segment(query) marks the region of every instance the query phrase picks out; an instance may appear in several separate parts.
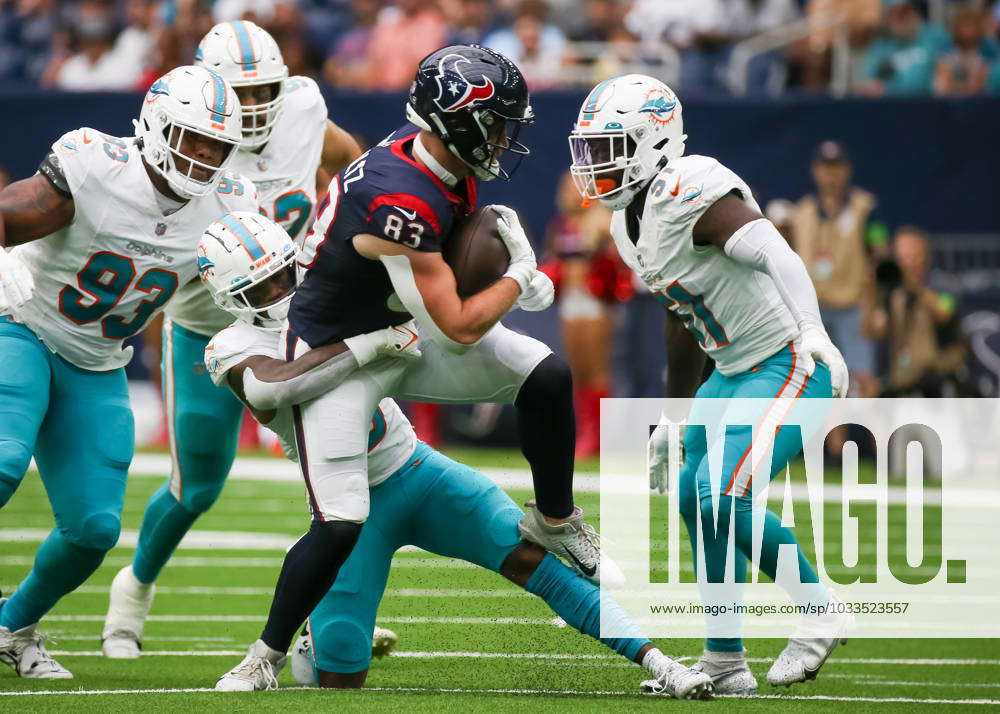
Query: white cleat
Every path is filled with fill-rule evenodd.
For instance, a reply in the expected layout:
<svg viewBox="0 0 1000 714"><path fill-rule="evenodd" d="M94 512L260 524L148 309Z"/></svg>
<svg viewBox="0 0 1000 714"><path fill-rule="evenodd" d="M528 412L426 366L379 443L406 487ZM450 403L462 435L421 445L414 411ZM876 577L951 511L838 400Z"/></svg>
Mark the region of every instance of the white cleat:
<svg viewBox="0 0 1000 714"><path fill-rule="evenodd" d="M129 565L120 570L111 584L109 607L102 633L102 648L105 657L116 659L138 659L140 654L144 623L151 607L155 592L155 584L145 584L138 581Z"/></svg>
<svg viewBox="0 0 1000 714"><path fill-rule="evenodd" d="M318 681L315 675L311 636L307 626L293 645L291 657L291 666L293 677L297 683L307 685L318 685ZM393 631L376 626L374 629L372 645L372 659L379 659L391 653L398 642L398 635Z"/></svg>
<svg viewBox="0 0 1000 714"><path fill-rule="evenodd" d="M658 678L641 682L641 689L644 693L690 700L707 700L712 699L714 690L711 677L707 674L674 662L671 667Z"/></svg>
<svg viewBox="0 0 1000 714"><path fill-rule="evenodd" d="M12 632L7 627L0 627L0 660L12 667L21 678L57 679L71 679L73 675L49 655L45 649L44 644L46 637L36 631L37 623Z"/></svg>
<svg viewBox="0 0 1000 714"><path fill-rule="evenodd" d="M696 671L703 672L711 678L714 688L714 693L718 695L754 695L758 689L758 682L746 663L746 651L738 653L726 653L712 652L705 650L698 661L690 668Z"/></svg>
<svg viewBox="0 0 1000 714"><path fill-rule="evenodd" d="M583 521L583 512L578 506L567 522L557 525L548 524L532 499L525 504L525 514L519 523L519 532L524 539L541 546L551 553L564 560L572 569L593 583L612 588L621 588L625 581L624 576L615 564L606 558L602 563L600 548L600 537L594 529Z"/></svg>
<svg viewBox="0 0 1000 714"><path fill-rule="evenodd" d="M774 686L786 686L814 679L830 654L838 645L846 644L848 635L854 627L855 621L854 615L846 610L845 604L831 591L829 595L829 604L835 608L834 612L821 615L806 615L802 620L785 648L774 662L767 674L767 682Z"/></svg>
<svg viewBox="0 0 1000 714"><path fill-rule="evenodd" d="M390 654L395 648L398 642L398 636L394 631L376 626L373 633L372 650L372 657L375 659L380 659Z"/></svg>
<svg viewBox="0 0 1000 714"><path fill-rule="evenodd" d="M214 688L219 691L251 691L272 690L278 688L277 678L286 663L287 658L284 654L272 649L259 639L250 646L247 656L241 663L220 678Z"/></svg>
<svg viewBox="0 0 1000 714"><path fill-rule="evenodd" d="M290 664L293 677L298 684L315 686L319 684L315 674L312 652L311 636L305 630L293 644Z"/></svg>

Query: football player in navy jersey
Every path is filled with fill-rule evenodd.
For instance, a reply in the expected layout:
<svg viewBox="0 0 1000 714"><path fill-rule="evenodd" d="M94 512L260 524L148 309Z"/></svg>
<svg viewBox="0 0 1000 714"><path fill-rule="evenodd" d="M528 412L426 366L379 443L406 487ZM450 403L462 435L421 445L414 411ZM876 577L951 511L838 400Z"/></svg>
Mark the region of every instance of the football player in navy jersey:
<svg viewBox="0 0 1000 714"><path fill-rule="evenodd" d="M328 589L352 550L369 512L367 444L371 415L383 397L442 403L502 402L516 405L522 448L532 470L536 495L519 527L522 536L565 559L577 572L595 582L620 582L621 574L609 563L601 564L597 537L573 502L572 485L575 436L571 378L567 365L539 341L504 328L498 321L511 309L542 310L552 304L553 283L537 269L533 251L513 209L497 206L499 233L511 256L506 275L481 292L463 299L457 294L455 276L440 253L457 219L475 210L477 180L509 178L528 149L516 140L521 127L533 120L527 86L518 68L503 55L476 45L457 45L430 53L419 65L405 111L410 122L365 153L334 178L299 258L305 275L292 300L282 349L287 359L355 335L390 326L416 330L410 319L419 321L421 359L413 364L368 365L325 395L293 408L296 444L313 518L310 530L287 552L266 626L239 669L242 677L223 676L219 688L265 688L269 678L244 675L279 667L297 630Z"/></svg>

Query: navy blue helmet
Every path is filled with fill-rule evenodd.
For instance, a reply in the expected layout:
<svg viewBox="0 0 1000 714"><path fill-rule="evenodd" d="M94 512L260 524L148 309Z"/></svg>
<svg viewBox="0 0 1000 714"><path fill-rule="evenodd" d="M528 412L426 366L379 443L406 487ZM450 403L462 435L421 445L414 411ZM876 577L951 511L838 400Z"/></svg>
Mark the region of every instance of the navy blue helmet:
<svg viewBox="0 0 1000 714"><path fill-rule="evenodd" d="M407 116L409 120L441 138L449 149L472 169L478 178L489 181L499 176L508 181L523 156L531 153L517 138L521 126L533 122L533 115L527 85L519 69L505 55L475 44L449 46L433 52L421 61L409 93ZM501 159L508 153L516 156L508 167Z"/></svg>

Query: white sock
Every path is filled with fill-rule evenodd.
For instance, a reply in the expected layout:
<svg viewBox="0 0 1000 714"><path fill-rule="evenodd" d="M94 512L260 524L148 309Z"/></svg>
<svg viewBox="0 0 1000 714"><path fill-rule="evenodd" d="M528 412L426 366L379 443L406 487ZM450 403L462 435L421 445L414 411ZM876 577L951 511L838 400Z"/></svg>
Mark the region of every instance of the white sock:
<svg viewBox="0 0 1000 714"><path fill-rule="evenodd" d="M654 647L647 652L642 659L641 666L645 668L655 679L660 679L671 670L678 666L678 663L666 656L661 651Z"/></svg>
<svg viewBox="0 0 1000 714"><path fill-rule="evenodd" d="M138 596L145 596L153 586L155 583L142 583L135 575L130 564L127 570L127 575L130 586Z"/></svg>

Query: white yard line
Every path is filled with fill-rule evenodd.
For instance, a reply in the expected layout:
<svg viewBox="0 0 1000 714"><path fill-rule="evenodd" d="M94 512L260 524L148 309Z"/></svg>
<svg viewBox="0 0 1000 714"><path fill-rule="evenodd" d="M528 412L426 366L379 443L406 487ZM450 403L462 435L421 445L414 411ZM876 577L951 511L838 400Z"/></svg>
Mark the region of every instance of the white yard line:
<svg viewBox="0 0 1000 714"><path fill-rule="evenodd" d="M372 687L360 691L379 692L407 692L457 694L473 694L583 696L638 696L637 691L601 691L546 689L453 688L413 687ZM751 699L771 699L791 701L836 701L874 703L949 704L968 705L972 704L999 705L1000 700L988 699L941 699L894 697L851 697L820 695L799 695L775 694L745 697ZM208 688L185 688L181 689L92 690L50 690L7 692L0 692L0 696L39 696L121 694L129 695L142 694L202 693L216 691ZM280 688L277 692L320 691L315 688L297 687ZM337 691L346 691L356 695L357 690L325 690L328 696L337 696Z"/></svg>
<svg viewBox="0 0 1000 714"><path fill-rule="evenodd" d="M510 659L601 662L608 660L621 660L620 655L610 654L523 653L464 651L395 651L390 655L395 658L428 659ZM1000 659L860 658L830 658L829 663L843 665L928 665L932 666L949 665L963 666L974 665L1000 666ZM245 654L245 648L232 650L177 650L143 651L142 656L224 656ZM508 623L516 618L499 618L495 620L485 618L380 618L379 623L441 621L450 622L459 619L465 624L493 624L497 622ZM82 651L65 650L49 652L55 655L90 656L102 656L101 651ZM877 684L921 685L926 683L934 685L947 686L953 684L946 682L887 682L879 678ZM871 679L873 675L861 674L837 673L829 676L847 679ZM749 663L769 664L773 662L773 658L746 658ZM518 620L516 624L551 624L550 620ZM163 637L149 640L189 640L197 642L199 638ZM1000 686L996 683L980 684L958 684L954 686ZM224 638L200 638L200 641L215 642ZM677 661L690 661L692 657L679 657ZM158 616L162 618L172 618L177 616ZM228 621L233 621L233 616L228 616ZM202 616L190 616L192 620ZM84 639L80 637L64 639Z"/></svg>

